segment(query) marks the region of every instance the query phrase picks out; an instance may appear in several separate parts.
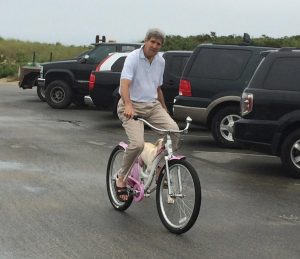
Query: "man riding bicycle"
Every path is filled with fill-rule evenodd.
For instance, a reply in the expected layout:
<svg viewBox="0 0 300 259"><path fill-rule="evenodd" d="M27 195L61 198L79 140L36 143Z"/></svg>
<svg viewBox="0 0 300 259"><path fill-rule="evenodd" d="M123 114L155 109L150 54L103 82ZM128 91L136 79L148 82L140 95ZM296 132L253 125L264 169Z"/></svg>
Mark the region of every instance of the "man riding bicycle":
<svg viewBox="0 0 300 259"><path fill-rule="evenodd" d="M143 150L144 146L144 127L143 122L131 119L135 114L146 119L156 127L169 129L178 130L178 126L175 121L171 118L167 111L161 86L163 83L163 76L165 65L165 59L158 53L163 45L165 35L160 29L151 29L146 33L144 44L140 49L135 50L128 55L125 61L120 80L120 92L121 98L118 104L118 114L129 140L129 144L124 155L121 169L116 180L116 191L118 196L121 201L126 201L128 198L127 184L126 179L135 160ZM178 143L178 136L172 136L173 148L176 151Z"/></svg>

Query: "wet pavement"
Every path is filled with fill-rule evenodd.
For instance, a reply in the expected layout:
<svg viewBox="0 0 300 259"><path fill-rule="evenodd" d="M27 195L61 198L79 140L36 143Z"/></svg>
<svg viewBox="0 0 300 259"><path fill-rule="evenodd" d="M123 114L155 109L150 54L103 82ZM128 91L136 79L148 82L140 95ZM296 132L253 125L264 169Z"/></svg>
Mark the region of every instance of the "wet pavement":
<svg viewBox="0 0 300 259"><path fill-rule="evenodd" d="M0 258L176 258L299 258L300 254L299 242L300 234L300 180L285 177L279 158L241 149L222 149L216 146L209 132L193 125L188 135L184 136L181 151L196 168L202 185L202 204L199 217L194 227L184 235L178 236L169 233L160 222L157 212L154 195L140 203L135 203L124 213L116 212L110 204L106 193L105 176L108 157L114 146L121 140L125 140L125 135L118 120L114 118L111 112L97 110L92 107L78 108L73 106L65 110L55 110L39 100L34 89L25 91L14 85L0 84ZM157 137L146 129L146 140L153 140Z"/></svg>

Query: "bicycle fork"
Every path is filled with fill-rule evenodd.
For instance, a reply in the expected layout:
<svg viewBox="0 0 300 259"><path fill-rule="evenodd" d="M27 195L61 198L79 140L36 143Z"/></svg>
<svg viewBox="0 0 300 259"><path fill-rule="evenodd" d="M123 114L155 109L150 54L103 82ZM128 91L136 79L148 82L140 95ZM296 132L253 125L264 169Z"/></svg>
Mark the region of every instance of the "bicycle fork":
<svg viewBox="0 0 300 259"><path fill-rule="evenodd" d="M181 179L182 181L180 168L175 169L176 171L174 176L171 176L169 168L169 161L175 159L180 159L183 157L177 157L173 156L172 142L171 141L170 135L167 135L167 140L165 146L168 152L166 153L169 154L165 156L165 161L167 177L168 189L168 203L174 203L174 198L179 197L181 198L184 197L182 193L182 184ZM176 193L175 186L176 186L175 181L177 180L178 191ZM170 200L173 199L173 202Z"/></svg>

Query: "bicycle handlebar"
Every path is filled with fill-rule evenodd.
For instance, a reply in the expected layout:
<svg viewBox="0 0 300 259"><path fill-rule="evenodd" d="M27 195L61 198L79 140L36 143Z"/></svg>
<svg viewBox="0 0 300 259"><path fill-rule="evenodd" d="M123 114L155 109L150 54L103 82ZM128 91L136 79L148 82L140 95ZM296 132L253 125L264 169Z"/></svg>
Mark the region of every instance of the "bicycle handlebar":
<svg viewBox="0 0 300 259"><path fill-rule="evenodd" d="M176 133L182 133L186 134L188 133L188 129L192 121L192 119L188 116L186 119L186 127L184 129L180 130L161 129L154 126L147 121L143 118L141 116L135 115L133 117L134 120L138 120L143 122L145 123L150 127L155 130L163 132Z"/></svg>

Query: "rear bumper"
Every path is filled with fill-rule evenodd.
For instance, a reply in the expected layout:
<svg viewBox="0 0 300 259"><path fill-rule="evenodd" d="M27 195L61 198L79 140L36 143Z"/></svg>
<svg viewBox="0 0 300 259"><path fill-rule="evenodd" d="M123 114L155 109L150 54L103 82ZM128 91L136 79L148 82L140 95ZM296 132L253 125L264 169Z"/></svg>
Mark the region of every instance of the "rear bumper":
<svg viewBox="0 0 300 259"><path fill-rule="evenodd" d="M20 88L25 89L32 89L33 88L32 84L26 84L23 82L19 81L18 85L19 85Z"/></svg>
<svg viewBox="0 0 300 259"><path fill-rule="evenodd" d="M234 131L233 136L235 141L245 146L250 146L261 151L266 151L273 154L277 154L278 123L274 121L255 120L241 119L236 121L234 125Z"/></svg>
<svg viewBox="0 0 300 259"><path fill-rule="evenodd" d="M192 107L180 105L173 104L173 116L176 120L181 121L185 121L185 120L187 116L191 117L194 123L203 124L201 125L206 125L207 119L207 110L206 108Z"/></svg>
<svg viewBox="0 0 300 259"><path fill-rule="evenodd" d="M84 102L86 105L93 106L94 104L92 98L88 95L86 96L84 96Z"/></svg>

